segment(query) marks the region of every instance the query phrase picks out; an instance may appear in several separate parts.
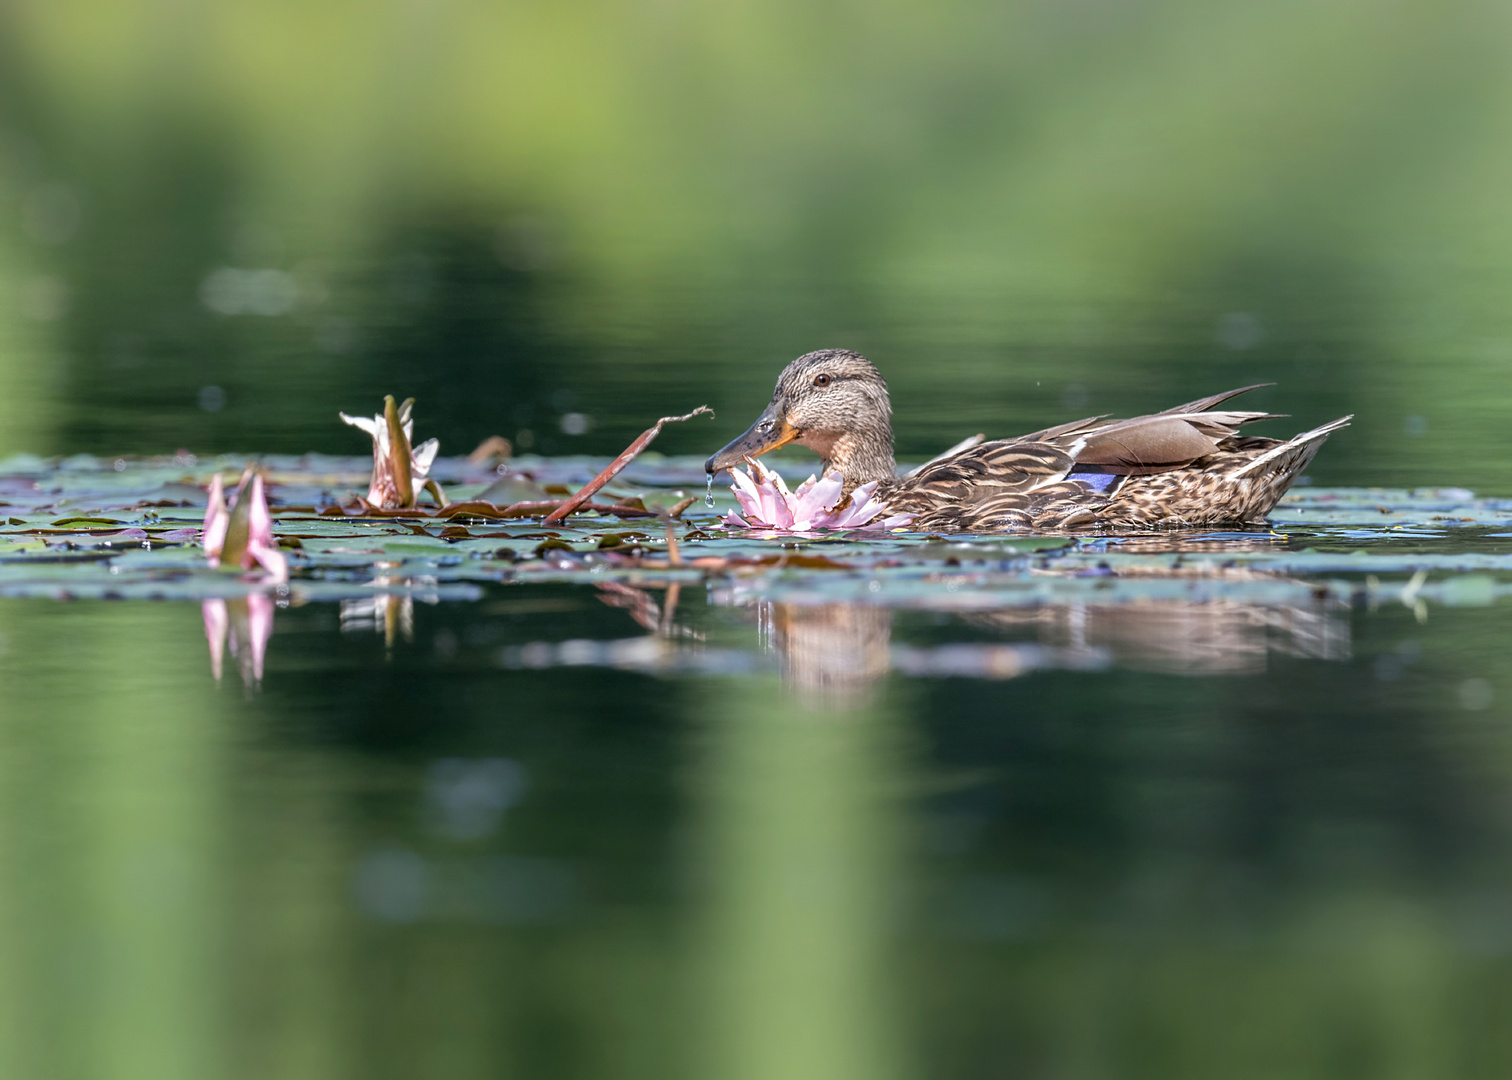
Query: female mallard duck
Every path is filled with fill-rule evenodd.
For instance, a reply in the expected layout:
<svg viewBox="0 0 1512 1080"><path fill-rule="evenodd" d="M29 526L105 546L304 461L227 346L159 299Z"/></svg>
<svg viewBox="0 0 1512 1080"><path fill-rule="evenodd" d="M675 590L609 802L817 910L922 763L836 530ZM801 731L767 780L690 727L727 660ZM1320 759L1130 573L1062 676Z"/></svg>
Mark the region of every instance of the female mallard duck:
<svg viewBox="0 0 1512 1080"><path fill-rule="evenodd" d="M793 441L820 454L824 473L840 472L846 496L859 485L879 480L875 493L891 512L913 514L915 529L981 532L1082 527L1176 527L1261 522L1333 431L1348 424L1346 416L1285 441L1237 434L1242 424L1276 417L1262 412L1220 410L1216 407L1256 386L1240 388L1130 420L1087 418L1012 439L985 441L977 435L906 476L898 477L894 460L890 403L885 380L866 358L844 349L808 353L789 364L779 377L772 401L751 428L706 461L710 475Z"/></svg>

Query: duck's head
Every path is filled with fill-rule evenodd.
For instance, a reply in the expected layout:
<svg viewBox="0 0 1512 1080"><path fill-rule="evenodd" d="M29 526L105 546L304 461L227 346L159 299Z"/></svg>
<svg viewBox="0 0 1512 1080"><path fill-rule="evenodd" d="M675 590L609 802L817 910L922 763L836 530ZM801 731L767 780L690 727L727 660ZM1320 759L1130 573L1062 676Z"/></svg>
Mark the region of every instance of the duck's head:
<svg viewBox="0 0 1512 1080"><path fill-rule="evenodd" d="M706 461L706 471L713 474L791 442L809 448L822 456L824 472L840 471L846 494L862 483L895 477L889 397L886 382L869 360L849 350L824 350L808 353L791 362L779 376L771 403L749 429Z"/></svg>

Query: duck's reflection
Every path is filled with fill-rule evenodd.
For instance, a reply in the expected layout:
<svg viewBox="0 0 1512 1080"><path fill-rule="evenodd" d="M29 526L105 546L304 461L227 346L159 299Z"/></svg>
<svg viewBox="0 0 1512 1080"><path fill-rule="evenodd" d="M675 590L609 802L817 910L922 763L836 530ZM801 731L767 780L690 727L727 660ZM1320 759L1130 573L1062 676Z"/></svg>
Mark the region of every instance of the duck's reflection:
<svg viewBox="0 0 1512 1080"><path fill-rule="evenodd" d="M1285 549L1290 538L1284 534L1269 532L1239 533L1214 533L1207 530L1193 533L1174 532L1140 533L1109 538L1111 549L1123 554L1219 554L1231 556L1271 552Z"/></svg>
<svg viewBox="0 0 1512 1080"><path fill-rule="evenodd" d="M1335 662L1350 657L1350 629L1344 605L1321 600L1309 605L1271 605L1224 600L1193 601L1149 600L1125 604L1074 603L954 613L950 617L998 639L923 646L892 642L896 613L883 606L834 603L810 605L762 601L752 604L764 644L775 655L786 680L796 687L827 693L856 693L892 669L916 677L1011 678L1044 669L1092 670L1111 667L1186 676L1262 674L1277 655Z"/></svg>
<svg viewBox="0 0 1512 1080"><path fill-rule="evenodd" d="M1205 602L1161 601L1124 605L1057 605L1024 610L1003 610L962 615L967 623L1010 636L1031 636L1041 644L1073 652L1104 651L1114 664L1126 669L1186 675L1226 675L1255 674L1265 671L1273 654L1320 660L1344 660L1350 656L1350 626L1340 606L1274 606L1219 600Z"/></svg>
<svg viewBox="0 0 1512 1080"><path fill-rule="evenodd" d="M1084 582L1076 599L961 609L959 593L946 590L937 595L938 609L915 593L896 607L885 601L773 600L736 589L714 588L708 593L712 606L741 609L755 626L758 651L713 647L705 633L676 621L680 588L673 583L598 584L602 602L627 612L648 634L641 649L612 651L609 662L659 671L726 673L775 665L790 686L828 699L865 699L883 675L893 671L912 677L1013 678L1038 670L1095 670L1113 668L1186 676L1254 675L1266 671L1277 657L1340 662L1352 654L1347 603L1331 592L1249 568L1204 566L1140 568L1120 575L1143 583L1134 595L1100 601L1100 575ZM1171 585L1178 585L1193 595L1169 596ZM944 643L920 642L948 635L961 640ZM584 649L567 650L579 664Z"/></svg>
<svg viewBox="0 0 1512 1080"><path fill-rule="evenodd" d="M892 612L886 607L836 603L811 606L763 602L757 608L758 625L764 646L777 656L783 677L789 684L829 696L845 698L863 693L891 668Z"/></svg>

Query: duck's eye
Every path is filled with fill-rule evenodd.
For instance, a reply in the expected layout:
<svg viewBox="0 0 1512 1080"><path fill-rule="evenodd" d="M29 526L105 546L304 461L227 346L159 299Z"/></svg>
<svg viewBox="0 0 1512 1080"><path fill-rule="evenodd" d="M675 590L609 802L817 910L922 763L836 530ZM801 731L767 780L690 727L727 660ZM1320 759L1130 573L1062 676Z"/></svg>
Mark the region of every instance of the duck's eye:
<svg viewBox="0 0 1512 1080"><path fill-rule="evenodd" d="M812 384L816 387L825 387L829 385L832 377L827 374L819 374L814 379Z"/></svg>

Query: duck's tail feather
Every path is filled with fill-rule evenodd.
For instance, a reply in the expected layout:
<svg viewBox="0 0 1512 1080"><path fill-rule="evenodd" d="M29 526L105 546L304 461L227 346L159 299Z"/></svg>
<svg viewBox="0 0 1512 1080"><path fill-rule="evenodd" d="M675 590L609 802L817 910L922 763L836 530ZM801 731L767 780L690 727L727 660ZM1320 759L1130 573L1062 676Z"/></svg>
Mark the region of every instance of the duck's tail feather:
<svg viewBox="0 0 1512 1080"><path fill-rule="evenodd" d="M1337 419L1296 436L1290 440L1268 450L1230 474L1230 479L1271 474L1281 474L1294 475L1301 472L1312 459L1330 433L1348 425L1353 418L1352 414Z"/></svg>

